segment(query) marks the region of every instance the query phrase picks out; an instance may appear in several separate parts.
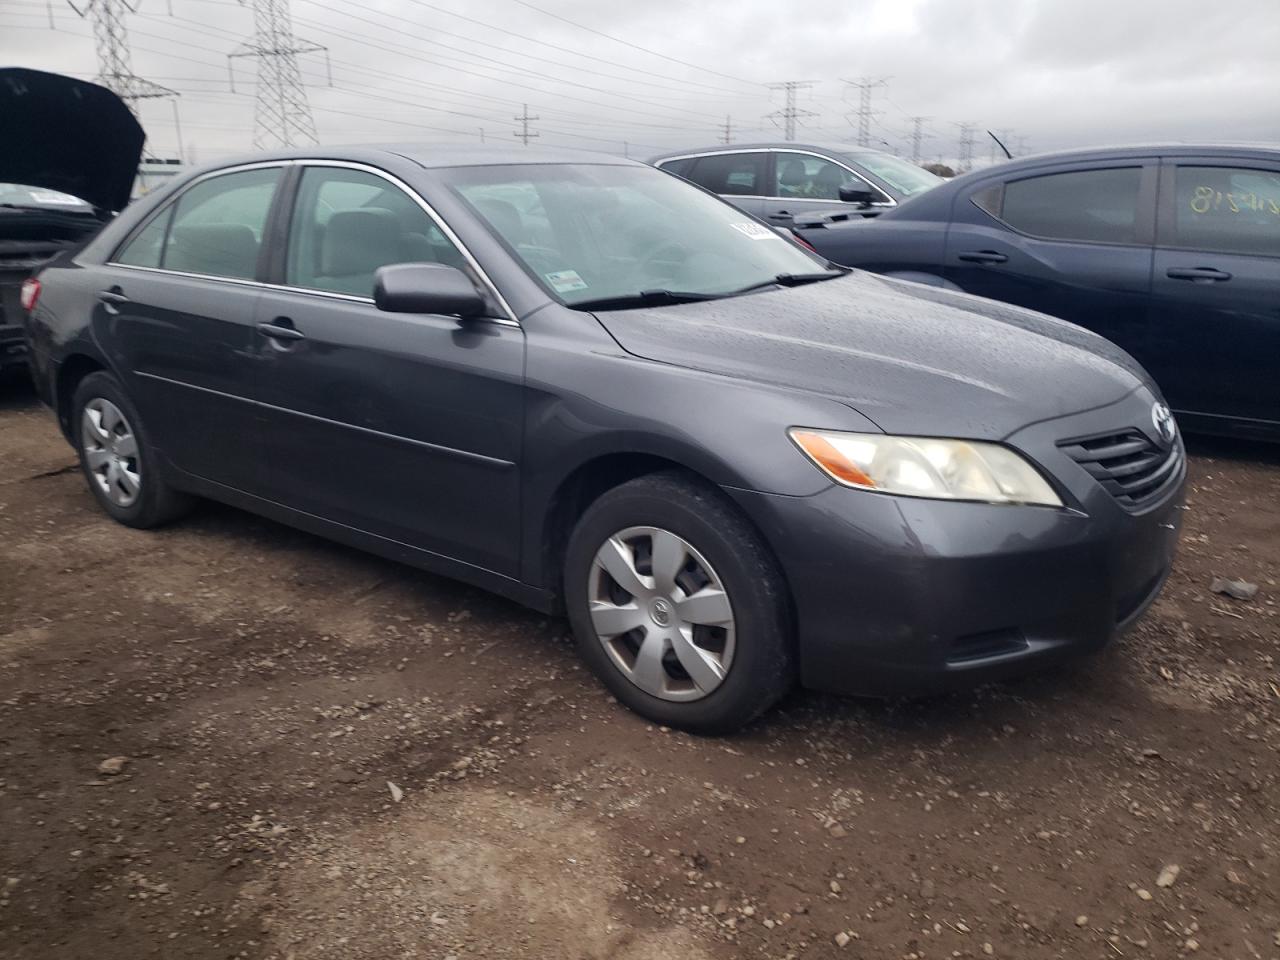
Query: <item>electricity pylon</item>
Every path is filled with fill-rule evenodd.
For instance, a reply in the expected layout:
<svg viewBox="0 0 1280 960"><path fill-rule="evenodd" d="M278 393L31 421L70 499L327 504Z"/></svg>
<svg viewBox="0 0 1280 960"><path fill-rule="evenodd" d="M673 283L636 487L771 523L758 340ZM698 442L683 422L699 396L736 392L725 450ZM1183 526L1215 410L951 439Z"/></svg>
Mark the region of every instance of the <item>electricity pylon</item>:
<svg viewBox="0 0 1280 960"><path fill-rule="evenodd" d="M300 54L324 52L328 68L328 51L326 47L294 37L289 0L250 0L254 15L254 34L253 39L228 55L228 68L234 90L234 74L231 61L237 58L252 58L258 61L253 145L257 150L318 143L318 136L297 60Z"/></svg>

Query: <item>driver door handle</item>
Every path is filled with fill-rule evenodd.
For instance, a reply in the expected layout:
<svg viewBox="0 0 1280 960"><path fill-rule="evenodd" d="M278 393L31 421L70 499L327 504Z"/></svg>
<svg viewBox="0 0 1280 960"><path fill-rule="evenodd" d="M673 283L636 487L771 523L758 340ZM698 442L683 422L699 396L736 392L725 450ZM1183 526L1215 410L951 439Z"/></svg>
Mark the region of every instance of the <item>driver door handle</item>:
<svg viewBox="0 0 1280 960"><path fill-rule="evenodd" d="M1195 282L1206 283L1229 281L1232 277L1231 273L1213 268L1206 267L1184 268L1173 267L1166 270L1166 276L1171 279L1188 280Z"/></svg>
<svg viewBox="0 0 1280 960"><path fill-rule="evenodd" d="M783 210L776 213L768 215L768 219L783 221L791 219L792 215L787 211Z"/></svg>
<svg viewBox="0 0 1280 960"><path fill-rule="evenodd" d="M962 252L957 255L958 261L981 264L999 264L1007 262L1008 258L1006 255L990 250L983 250L979 251L970 251Z"/></svg>
<svg viewBox="0 0 1280 960"><path fill-rule="evenodd" d="M269 323L265 322L258 324L257 328L264 336L279 341L297 341L305 339L305 335L293 327L292 323L288 318L280 317Z"/></svg>
<svg viewBox="0 0 1280 960"><path fill-rule="evenodd" d="M116 288L100 291L97 296L100 301L111 304L122 304L129 303L130 299Z"/></svg>

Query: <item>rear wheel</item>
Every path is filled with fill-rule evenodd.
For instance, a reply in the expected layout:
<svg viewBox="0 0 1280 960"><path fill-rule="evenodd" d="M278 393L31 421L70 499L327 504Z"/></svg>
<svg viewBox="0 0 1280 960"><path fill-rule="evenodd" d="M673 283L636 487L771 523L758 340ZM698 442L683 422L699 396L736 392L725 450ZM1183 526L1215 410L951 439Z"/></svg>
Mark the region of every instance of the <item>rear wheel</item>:
<svg viewBox="0 0 1280 960"><path fill-rule="evenodd" d="M776 701L793 684L794 664L786 590L769 549L718 490L675 472L640 477L605 494L587 510L571 536L566 559L565 597L580 654L621 702L654 721L697 732L716 733L738 729Z"/></svg>
<svg viewBox="0 0 1280 960"><path fill-rule="evenodd" d="M176 518L189 510L192 498L173 489L157 473L154 453L138 413L117 380L107 372L96 372L85 377L78 386L73 397L72 430L81 465L91 491L102 507L112 518L125 525L141 528L154 527Z"/></svg>

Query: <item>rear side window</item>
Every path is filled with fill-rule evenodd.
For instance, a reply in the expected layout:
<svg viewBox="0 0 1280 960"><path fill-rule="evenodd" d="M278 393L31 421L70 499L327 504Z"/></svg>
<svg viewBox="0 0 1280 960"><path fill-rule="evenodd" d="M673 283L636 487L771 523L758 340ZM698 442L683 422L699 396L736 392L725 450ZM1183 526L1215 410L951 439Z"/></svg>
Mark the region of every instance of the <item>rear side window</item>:
<svg viewBox="0 0 1280 960"><path fill-rule="evenodd" d="M663 161L657 164L658 168L666 172L687 178L690 171L694 163L694 158L682 158L668 161Z"/></svg>
<svg viewBox="0 0 1280 960"><path fill-rule="evenodd" d="M729 195L764 195L766 155L762 153L735 153L700 157L696 159L690 172L686 174L687 178L715 193Z"/></svg>
<svg viewBox="0 0 1280 960"><path fill-rule="evenodd" d="M166 239L160 266L164 269L220 277L253 280L269 210L281 175L280 167L242 171L216 176L196 184L178 197Z"/></svg>
<svg viewBox="0 0 1280 960"><path fill-rule="evenodd" d="M1246 168L1199 166L1178 166L1175 176L1175 209L1173 246L1198 250L1272 256L1280 256L1280 173Z"/></svg>
<svg viewBox="0 0 1280 960"><path fill-rule="evenodd" d="M1038 237L1047 239L1125 244L1136 243L1141 167L1126 167L1052 174L1005 183L999 212L993 214L1017 230ZM991 212L994 197L984 196L981 206Z"/></svg>
<svg viewBox="0 0 1280 960"><path fill-rule="evenodd" d="M420 205L389 181L370 173L345 168L309 167L303 172L292 218L285 281L291 286L372 297L376 269L389 264L412 262L438 263L465 269L464 258Z"/></svg>

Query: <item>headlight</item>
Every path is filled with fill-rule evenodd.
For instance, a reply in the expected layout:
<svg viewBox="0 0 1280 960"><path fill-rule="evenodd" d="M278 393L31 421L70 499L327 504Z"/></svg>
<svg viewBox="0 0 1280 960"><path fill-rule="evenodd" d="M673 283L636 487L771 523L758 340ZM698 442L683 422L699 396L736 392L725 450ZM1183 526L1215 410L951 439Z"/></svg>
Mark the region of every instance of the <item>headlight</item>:
<svg viewBox="0 0 1280 960"><path fill-rule="evenodd" d="M1062 501L1034 467L1014 451L997 444L974 441L819 431L796 428L788 432L795 443L820 468L834 480L847 486L900 495L930 498L1062 506Z"/></svg>

